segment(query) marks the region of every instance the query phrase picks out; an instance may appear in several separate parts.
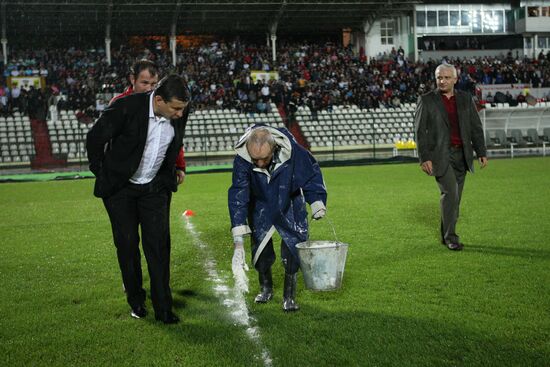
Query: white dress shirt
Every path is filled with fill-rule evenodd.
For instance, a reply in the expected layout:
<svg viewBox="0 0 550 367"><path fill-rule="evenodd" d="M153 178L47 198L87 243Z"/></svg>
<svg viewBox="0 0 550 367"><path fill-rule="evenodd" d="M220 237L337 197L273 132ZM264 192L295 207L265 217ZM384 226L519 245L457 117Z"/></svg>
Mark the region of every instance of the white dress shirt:
<svg viewBox="0 0 550 367"><path fill-rule="evenodd" d="M154 93L151 92L149 104L149 119L147 137L143 155L138 169L130 179L130 182L137 184L147 184L153 180L161 166L165 157L167 150L175 135L174 129L169 120L163 117L156 117L153 110L153 101Z"/></svg>

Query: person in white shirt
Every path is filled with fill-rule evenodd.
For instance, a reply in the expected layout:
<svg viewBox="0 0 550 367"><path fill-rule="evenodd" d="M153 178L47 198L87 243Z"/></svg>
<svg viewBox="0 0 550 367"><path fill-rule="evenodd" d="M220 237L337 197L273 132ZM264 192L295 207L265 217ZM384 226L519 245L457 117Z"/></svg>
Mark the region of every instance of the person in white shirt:
<svg viewBox="0 0 550 367"><path fill-rule="evenodd" d="M189 112L190 94L185 80L177 75L170 75L162 80L153 93L135 93L115 101L108 106L87 135L87 149L90 169L96 177L93 195L102 198L110 219L120 268L132 318L146 318L145 291L142 287L142 275L139 246L140 238L139 231L141 227L141 242L148 266L151 288L151 297L156 319L168 324L179 323L179 318L172 311L172 296L169 284L170 274L170 236L169 217L171 196L177 189L178 183L175 162L183 142L183 136ZM104 150L105 144L111 140L110 150Z"/></svg>

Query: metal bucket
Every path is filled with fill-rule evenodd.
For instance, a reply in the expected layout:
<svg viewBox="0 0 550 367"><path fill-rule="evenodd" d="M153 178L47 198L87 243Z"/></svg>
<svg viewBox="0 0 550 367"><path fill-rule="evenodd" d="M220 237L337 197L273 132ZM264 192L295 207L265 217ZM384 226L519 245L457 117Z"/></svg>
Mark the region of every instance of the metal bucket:
<svg viewBox="0 0 550 367"><path fill-rule="evenodd" d="M345 265L347 254L348 244L335 241L306 241L296 245L301 263L301 267L306 288L311 290L326 291L338 289L341 287Z"/></svg>

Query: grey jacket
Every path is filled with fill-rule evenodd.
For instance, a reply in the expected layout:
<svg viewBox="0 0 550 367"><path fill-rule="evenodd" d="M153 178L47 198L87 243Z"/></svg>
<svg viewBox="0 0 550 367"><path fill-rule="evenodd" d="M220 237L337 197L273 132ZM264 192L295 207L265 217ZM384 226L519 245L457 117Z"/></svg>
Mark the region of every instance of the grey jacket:
<svg viewBox="0 0 550 367"><path fill-rule="evenodd" d="M434 176L441 176L445 173L449 163L450 138L451 130L448 115L445 109L440 92L436 89L419 97L415 113L415 125L417 145L420 162L432 161ZM478 157L487 156L482 124L474 103L469 93L455 90L460 133L463 144L463 149L466 162L469 171L473 172L473 151Z"/></svg>

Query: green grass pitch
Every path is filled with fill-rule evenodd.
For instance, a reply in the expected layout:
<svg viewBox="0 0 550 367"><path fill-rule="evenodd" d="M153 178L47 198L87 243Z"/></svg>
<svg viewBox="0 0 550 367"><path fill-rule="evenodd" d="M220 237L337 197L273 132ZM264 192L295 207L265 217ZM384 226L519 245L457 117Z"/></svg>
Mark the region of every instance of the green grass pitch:
<svg viewBox="0 0 550 367"><path fill-rule="evenodd" d="M174 327L158 324L150 314L145 320L132 319L125 301L108 219L101 201L92 196L93 180L0 184L0 366L262 366L261 348L268 351L274 366L550 366L550 158L528 158L511 160L490 160L488 168L467 176L458 230L466 249L452 253L438 243L439 194L434 179L424 175L416 164L323 168L329 194L328 214L339 240L350 244L342 289L332 292L306 291L301 278L297 297L302 309L294 314L282 313L282 267L278 261L274 266L275 298L269 305L256 305L251 301L258 288L255 270L249 272L251 291L246 302L261 336L261 346L249 341L245 328L231 321L229 310L216 296L204 267L204 250L195 245L180 216L185 209L191 209L197 214L191 219L216 264L219 275L232 285L230 265L232 247L227 209L227 189L230 184L230 173L190 174L172 202L172 284L176 312L183 321ZM311 222L311 239L327 240L334 237L328 221Z"/></svg>

